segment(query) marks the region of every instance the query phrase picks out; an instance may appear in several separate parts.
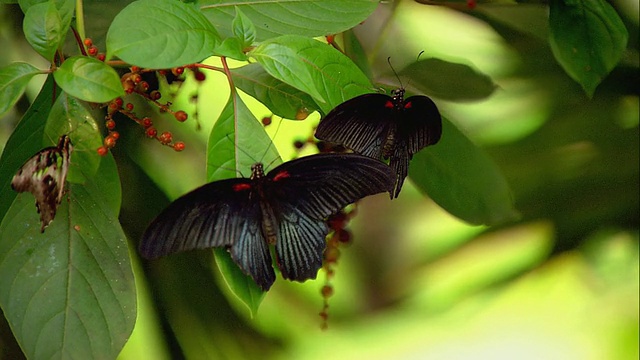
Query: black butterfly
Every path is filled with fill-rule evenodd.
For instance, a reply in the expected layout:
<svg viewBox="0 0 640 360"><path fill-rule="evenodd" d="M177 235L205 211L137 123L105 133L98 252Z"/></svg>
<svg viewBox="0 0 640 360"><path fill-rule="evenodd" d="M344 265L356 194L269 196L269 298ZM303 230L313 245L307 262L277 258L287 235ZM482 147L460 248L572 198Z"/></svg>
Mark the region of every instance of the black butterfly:
<svg viewBox="0 0 640 360"><path fill-rule="evenodd" d="M389 164L396 174L396 179L394 189L390 194L392 199L398 196L404 181L408 173L409 161L413 155L425 147L437 143L441 137L442 127L440 113L432 100L425 96L414 96L404 99L404 88L393 90L391 97L385 94L366 94L351 99L339 105L327 114L320 123L315 133L316 138L342 145L366 156L378 159L391 159Z"/></svg>
<svg viewBox="0 0 640 360"><path fill-rule="evenodd" d="M37 210L40 215L41 225L41 233L52 222L55 217L57 208L61 202L64 194L64 185L69 167L69 161L71 153L73 149L69 136L63 134L59 139L57 147L48 147L40 151L25 162L14 176L11 183L12 189L18 192L31 192L35 197Z"/></svg>
<svg viewBox="0 0 640 360"><path fill-rule="evenodd" d="M322 265L322 255L326 245L325 237L329 231L325 219L349 204L366 196L393 190L394 176L390 168L383 162L355 154L321 154L303 157L282 164L265 175L261 163L253 164L251 178L234 178L211 182L175 200L151 223L143 235L139 250L142 256L150 259L181 251L222 246L227 247L233 260L247 274L266 292L276 280L268 244L275 245L277 264L284 278L299 281L315 278L318 270Z"/></svg>

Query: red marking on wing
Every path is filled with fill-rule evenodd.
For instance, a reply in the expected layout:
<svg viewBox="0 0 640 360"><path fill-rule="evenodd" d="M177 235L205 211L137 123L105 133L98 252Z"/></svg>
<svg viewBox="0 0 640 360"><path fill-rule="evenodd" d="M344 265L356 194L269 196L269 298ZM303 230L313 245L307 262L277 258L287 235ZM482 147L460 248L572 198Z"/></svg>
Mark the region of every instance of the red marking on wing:
<svg viewBox="0 0 640 360"><path fill-rule="evenodd" d="M238 184L234 184L232 188L234 189L232 190L237 192L239 191L243 191L251 189L251 184L245 183L242 183Z"/></svg>
<svg viewBox="0 0 640 360"><path fill-rule="evenodd" d="M404 108L407 109L411 108L412 107L412 103L410 100L408 103L407 101L404 105Z"/></svg>
<svg viewBox="0 0 640 360"><path fill-rule="evenodd" d="M278 181L283 179L286 178L290 177L290 173L288 171L284 170L279 172L274 176L273 181Z"/></svg>
<svg viewBox="0 0 640 360"><path fill-rule="evenodd" d="M387 102L386 100L385 106L384 104L385 108L390 108L390 109L394 108L394 103L392 101L388 100Z"/></svg>

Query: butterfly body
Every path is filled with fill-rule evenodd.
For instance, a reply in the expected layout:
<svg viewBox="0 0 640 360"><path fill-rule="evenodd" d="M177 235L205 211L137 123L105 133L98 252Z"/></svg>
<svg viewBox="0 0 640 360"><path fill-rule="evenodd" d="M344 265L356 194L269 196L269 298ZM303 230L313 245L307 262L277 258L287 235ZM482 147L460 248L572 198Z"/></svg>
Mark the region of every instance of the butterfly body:
<svg viewBox="0 0 640 360"><path fill-rule="evenodd" d="M408 173L409 162L415 153L427 146L437 143L440 138L442 129L440 113L432 100L425 96L412 96L406 99L404 97L405 90L401 88L393 91L391 96L384 94L365 94L346 101L330 111L320 123L314 135L319 139L340 144L366 156L378 159L388 159L390 167L396 172L396 183L394 189L390 194L392 198L397 197Z"/></svg>
<svg viewBox="0 0 640 360"><path fill-rule="evenodd" d="M43 149L26 161L14 176L11 183L11 188L18 192L30 192L35 196L37 210L40 215L41 225L41 233L54 220L58 205L61 203L64 192L64 187L69 167L69 161L71 153L73 149L69 136L63 134L59 139L57 146Z"/></svg>
<svg viewBox="0 0 640 360"><path fill-rule="evenodd" d="M275 244L276 262L284 278L299 281L315 278L318 270L322 265L322 254L326 245L325 238L329 230L325 218L364 196L392 190L394 178L390 168L383 163L357 154L325 154L309 156L286 162L264 175L262 164L254 164L251 178L226 179L206 184L174 201L149 225L142 238L139 251L145 258L154 258L181 251L223 246L227 248L234 262L264 290L268 290L275 280L275 274L268 245Z"/></svg>

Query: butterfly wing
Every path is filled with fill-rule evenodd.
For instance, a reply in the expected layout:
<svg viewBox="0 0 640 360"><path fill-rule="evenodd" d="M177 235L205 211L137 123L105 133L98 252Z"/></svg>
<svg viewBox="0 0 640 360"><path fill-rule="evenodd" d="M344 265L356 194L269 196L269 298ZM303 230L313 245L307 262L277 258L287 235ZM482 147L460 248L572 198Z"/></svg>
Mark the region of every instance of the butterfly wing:
<svg viewBox="0 0 640 360"><path fill-rule="evenodd" d="M50 147L43 149L26 161L14 176L11 183L12 188L18 192L30 192L35 196L37 210L40 215L41 225L41 233L52 222L55 217L58 205L61 203L64 192L64 186L69 166L69 159L73 148L71 144L70 139L67 135L61 136L57 147Z"/></svg>
<svg viewBox="0 0 640 360"><path fill-rule="evenodd" d="M318 126L315 135L318 139L340 144L366 156L378 159L382 158L382 147L390 128L393 124L393 102L390 96L383 94L366 94L351 99L337 106L325 116Z"/></svg>
<svg viewBox="0 0 640 360"><path fill-rule="evenodd" d="M318 270L322 265L322 253L326 245L325 238L329 230L324 219L348 205L366 196L393 190L395 176L389 167L381 161L357 154L319 154L301 158L284 163L267 174L269 181L265 183L265 192L271 205L280 216L276 246L278 265L284 278L300 281L315 277Z"/></svg>
<svg viewBox="0 0 640 360"><path fill-rule="evenodd" d="M222 246L229 246L232 257L245 274L250 275L263 290L267 290L275 280L275 276L267 243L261 232L261 217L259 200L254 199L253 185L251 179L227 179L206 184L175 200L153 220L144 233L139 248L141 255L146 258L151 259L177 252Z"/></svg>
<svg viewBox="0 0 640 360"><path fill-rule="evenodd" d="M407 98L404 102L402 115L399 117L398 126L398 138L406 141L409 159L416 153L427 146L435 144L439 141L442 131L442 122L440 114L434 102L427 96L418 95Z"/></svg>

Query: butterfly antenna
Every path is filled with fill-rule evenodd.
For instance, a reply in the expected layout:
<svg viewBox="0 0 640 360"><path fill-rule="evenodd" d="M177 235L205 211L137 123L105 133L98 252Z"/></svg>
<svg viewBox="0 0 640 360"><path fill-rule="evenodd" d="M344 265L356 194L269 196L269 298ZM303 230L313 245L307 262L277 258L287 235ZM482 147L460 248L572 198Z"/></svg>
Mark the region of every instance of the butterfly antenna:
<svg viewBox="0 0 640 360"><path fill-rule="evenodd" d="M403 85L401 80L391 63L390 58L389 56L387 59L387 61L388 63L393 72L397 79L400 84L401 88L404 88L404 85Z"/></svg>

